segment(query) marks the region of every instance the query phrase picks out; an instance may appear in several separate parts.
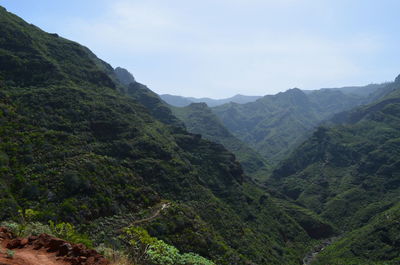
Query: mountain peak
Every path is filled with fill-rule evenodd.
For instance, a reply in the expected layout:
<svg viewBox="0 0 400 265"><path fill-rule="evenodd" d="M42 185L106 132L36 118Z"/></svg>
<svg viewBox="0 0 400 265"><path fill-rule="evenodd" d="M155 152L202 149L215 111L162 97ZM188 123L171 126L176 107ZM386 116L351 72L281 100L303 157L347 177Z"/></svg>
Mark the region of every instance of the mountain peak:
<svg viewBox="0 0 400 265"><path fill-rule="evenodd" d="M400 83L400 75L398 75L395 80L395 83Z"/></svg>
<svg viewBox="0 0 400 265"><path fill-rule="evenodd" d="M132 84L130 83L135 83L136 81L132 74L127 70L123 68L120 67L116 67L114 71L118 79L122 84L127 85Z"/></svg>

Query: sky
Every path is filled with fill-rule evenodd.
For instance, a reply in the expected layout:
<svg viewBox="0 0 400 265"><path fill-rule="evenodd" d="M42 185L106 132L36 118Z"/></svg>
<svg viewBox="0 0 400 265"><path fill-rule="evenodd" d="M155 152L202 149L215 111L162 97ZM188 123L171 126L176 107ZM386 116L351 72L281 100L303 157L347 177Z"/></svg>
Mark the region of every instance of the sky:
<svg viewBox="0 0 400 265"><path fill-rule="evenodd" d="M177 0L72 0L66 1L44 0L0 0L1 5L24 19L48 32L55 33L89 47L97 56L115 67L120 66L130 71L138 81L160 94L166 93L185 96L221 98L232 96L236 94L255 95L273 94L290 88L313 89L384 82L393 80L400 72L400 19L399 15L400 1L396 0L206 0L199 1Z"/></svg>

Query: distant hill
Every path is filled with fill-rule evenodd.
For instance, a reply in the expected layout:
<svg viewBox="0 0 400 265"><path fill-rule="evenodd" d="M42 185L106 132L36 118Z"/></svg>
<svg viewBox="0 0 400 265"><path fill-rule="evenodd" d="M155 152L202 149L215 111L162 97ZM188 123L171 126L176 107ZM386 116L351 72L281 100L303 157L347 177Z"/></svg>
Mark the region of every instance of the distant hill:
<svg viewBox="0 0 400 265"><path fill-rule="evenodd" d="M193 133L200 134L205 138L223 145L229 150L235 154L237 158L244 168L245 172L253 176L259 174L267 174L266 171L270 169L270 165L256 152L234 136L224 127L219 119L205 103L193 103L188 106L182 108L172 107L173 113L184 122L188 131Z"/></svg>
<svg viewBox="0 0 400 265"><path fill-rule="evenodd" d="M299 89L295 88L275 95L269 95L259 99L257 101L244 104L231 103L218 106L213 108L213 112L218 116L223 123L235 136L243 141L258 152L266 159L272 163L276 163L289 154L292 149L306 139L313 129L321 122L336 113L350 109L363 103L366 98L355 95L347 95L337 90L318 90L306 93Z"/></svg>
<svg viewBox="0 0 400 265"><path fill-rule="evenodd" d="M351 95L355 95L365 97L367 97L371 95L377 91L377 90L381 89L387 85L387 83L383 83L381 84L371 84L364 86L352 86L337 88L325 88L317 89L320 90L334 90L343 92L344 94ZM308 94L317 91L317 90L303 90L303 92L307 93Z"/></svg>
<svg viewBox="0 0 400 265"><path fill-rule="evenodd" d="M192 103L205 103L210 107L218 106L227 103L232 102L240 104L249 103L247 102L252 102L262 97L260 96L251 96L241 95L239 94L229 98L223 99L202 98L186 97L178 96L174 95L164 94L165 95L160 95L160 96L164 101L173 106L180 107L184 107L189 105Z"/></svg>

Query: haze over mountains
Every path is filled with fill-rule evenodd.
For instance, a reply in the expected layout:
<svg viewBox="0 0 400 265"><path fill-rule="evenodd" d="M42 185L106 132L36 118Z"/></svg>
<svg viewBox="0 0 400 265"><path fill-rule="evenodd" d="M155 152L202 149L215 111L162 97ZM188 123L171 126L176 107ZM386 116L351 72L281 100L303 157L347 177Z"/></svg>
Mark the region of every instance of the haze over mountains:
<svg viewBox="0 0 400 265"><path fill-rule="evenodd" d="M49 34L0 8L0 221L25 233L35 234L26 227L46 228L52 222L76 227L75 238L100 249L106 247L122 252L133 265L189 265L236 264L240 265L293 264L400 264L400 75L393 82L377 85L308 91L297 89L257 98L240 96L224 100L209 100L205 103L192 102L198 99L172 98L180 107L172 106L122 68L113 68L85 47L54 34ZM332 243L321 251L326 241Z"/></svg>
<svg viewBox="0 0 400 265"><path fill-rule="evenodd" d="M180 107L184 107L189 105L192 103L205 103L210 107L218 106L224 104L231 102L242 104L255 101L256 100L262 97L260 96L251 96L241 95L239 94L229 98L221 99L203 98L185 97L173 95L165 94L161 95L160 94L161 99L165 101L167 103L173 106Z"/></svg>

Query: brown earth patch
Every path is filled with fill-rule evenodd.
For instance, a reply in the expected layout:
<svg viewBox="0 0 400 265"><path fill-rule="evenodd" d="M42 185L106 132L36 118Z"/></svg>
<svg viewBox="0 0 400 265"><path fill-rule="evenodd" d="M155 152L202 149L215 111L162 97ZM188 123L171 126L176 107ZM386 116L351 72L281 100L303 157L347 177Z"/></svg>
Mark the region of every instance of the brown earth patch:
<svg viewBox="0 0 400 265"><path fill-rule="evenodd" d="M6 228L0 227L0 246L1 250L0 259L0 265L108 265L110 262L93 249L89 249L85 246L81 244L74 244L66 241L46 234L42 234L38 236L31 236L27 238L17 238L8 230Z"/></svg>

